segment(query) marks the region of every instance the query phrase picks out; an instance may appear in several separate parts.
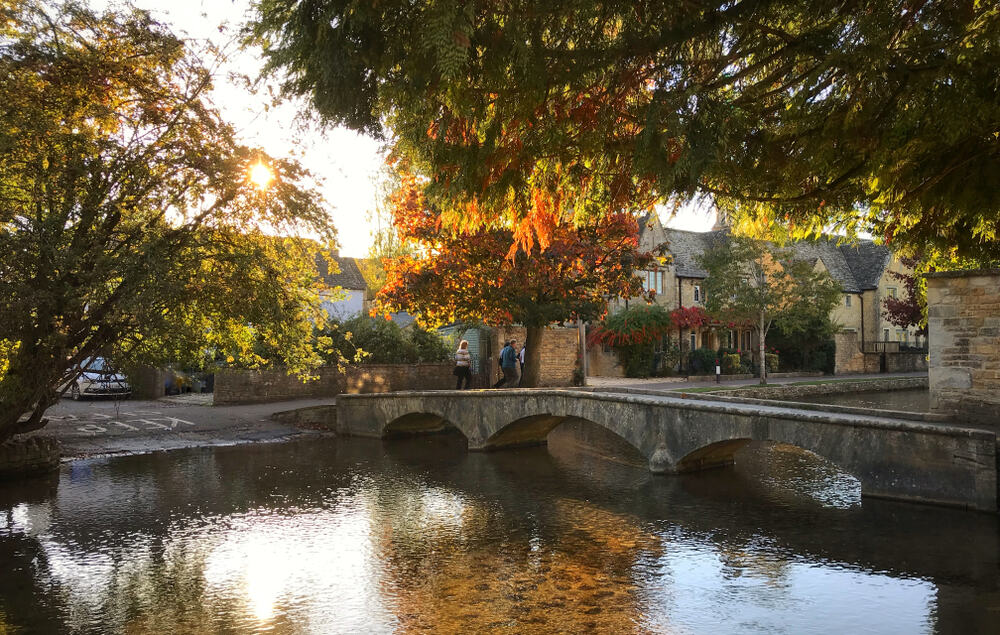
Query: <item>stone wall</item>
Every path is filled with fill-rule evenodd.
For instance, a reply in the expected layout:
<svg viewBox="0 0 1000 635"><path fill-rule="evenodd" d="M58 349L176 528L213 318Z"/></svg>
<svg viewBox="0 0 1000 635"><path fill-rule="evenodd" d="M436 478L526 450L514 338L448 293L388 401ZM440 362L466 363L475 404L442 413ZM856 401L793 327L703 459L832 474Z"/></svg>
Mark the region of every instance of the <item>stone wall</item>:
<svg viewBox="0 0 1000 635"><path fill-rule="evenodd" d="M0 443L0 478L16 477L36 473L40 473L54 470L58 468L60 460L60 447L58 441L49 437L35 436L24 438L16 438Z"/></svg>
<svg viewBox="0 0 1000 635"><path fill-rule="evenodd" d="M570 386L573 382L573 372L577 365L579 346L579 330L575 327L550 327L545 329L542 339L541 364L539 382L539 386ZM497 330L493 350L498 354L503 346L503 342L512 338L518 341L518 351L524 344L526 336L525 327L504 327ZM500 372L497 360L492 359L492 374L498 377Z"/></svg>
<svg viewBox="0 0 1000 635"><path fill-rule="evenodd" d="M145 366L137 366L126 369L125 373L132 391L132 399L138 399L155 400L165 396L165 388L167 372L161 369Z"/></svg>
<svg viewBox="0 0 1000 635"><path fill-rule="evenodd" d="M897 352L895 353L885 353L886 363L886 372L890 373L909 372L928 371L927 353L923 352Z"/></svg>
<svg viewBox="0 0 1000 635"><path fill-rule="evenodd" d="M1000 269L958 272L939 272L927 274L928 324L930 351L929 373L932 410L954 415L959 418L1000 424Z"/></svg>
<svg viewBox="0 0 1000 635"><path fill-rule="evenodd" d="M862 353L858 332L847 331L835 334L835 359L834 374L839 375L845 374L876 373L880 371L880 359L878 354L872 353Z"/></svg>
<svg viewBox="0 0 1000 635"><path fill-rule="evenodd" d="M408 364L373 364L347 367L343 374L335 367L323 367L313 371L316 379L305 381L280 369L259 371L239 370L221 370L215 374L214 403L218 405L227 404L273 402L307 398L326 398L342 394L374 393L407 390L433 390L454 388L456 378L452 375L453 363Z"/></svg>

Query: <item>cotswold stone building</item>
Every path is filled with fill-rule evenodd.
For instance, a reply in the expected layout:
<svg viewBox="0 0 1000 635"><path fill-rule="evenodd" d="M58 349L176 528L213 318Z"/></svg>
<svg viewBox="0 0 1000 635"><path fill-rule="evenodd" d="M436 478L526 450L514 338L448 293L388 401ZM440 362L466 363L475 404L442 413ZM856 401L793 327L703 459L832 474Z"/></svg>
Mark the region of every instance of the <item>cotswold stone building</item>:
<svg viewBox="0 0 1000 635"><path fill-rule="evenodd" d="M843 328L836 338L836 373L878 372L885 362L878 354L895 351L901 346L926 346L926 341L917 335L915 328L903 329L888 322L883 316L883 299L887 297L905 297L906 290L889 272L910 272L886 248L865 239L856 244L838 244L834 238L811 241L799 241L788 245L798 258L811 262L816 269L828 272L843 288L844 293L831 318ZM656 269L641 272L645 288L655 290L657 303L669 309L705 306L703 283L708 273L698 265L698 257L714 245L727 239L729 229L724 219L718 220L710 232L695 232L664 228L654 212L640 219L640 248L650 251L664 244L668 255ZM702 347L716 349L721 347L756 350L756 340L752 330L703 327L673 334L674 341L679 338L685 351ZM610 349L599 347L588 354L590 375L621 375L616 356ZM629 301L617 298L608 309L613 312L627 308Z"/></svg>

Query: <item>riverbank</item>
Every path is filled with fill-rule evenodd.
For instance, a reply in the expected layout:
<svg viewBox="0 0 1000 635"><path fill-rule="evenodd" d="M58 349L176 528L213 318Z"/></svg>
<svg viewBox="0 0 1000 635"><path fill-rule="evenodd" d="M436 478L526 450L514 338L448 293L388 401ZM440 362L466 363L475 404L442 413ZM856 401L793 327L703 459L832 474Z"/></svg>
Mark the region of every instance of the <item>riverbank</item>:
<svg viewBox="0 0 1000 635"><path fill-rule="evenodd" d="M274 413L294 409L334 404L335 399L312 399L273 403L232 406L209 406L206 402L175 400L168 398L160 400L97 400L79 401L63 400L47 413L48 425L31 436L57 440L62 448L62 461L68 461L95 456L140 454L196 447L230 446L242 444L278 442L324 433L272 419Z"/></svg>

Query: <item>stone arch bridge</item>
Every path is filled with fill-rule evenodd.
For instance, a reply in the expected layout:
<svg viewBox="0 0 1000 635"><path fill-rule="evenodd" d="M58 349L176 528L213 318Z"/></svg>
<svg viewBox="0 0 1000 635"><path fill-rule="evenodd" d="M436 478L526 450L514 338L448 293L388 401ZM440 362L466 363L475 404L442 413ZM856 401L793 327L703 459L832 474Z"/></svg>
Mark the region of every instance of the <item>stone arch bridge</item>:
<svg viewBox="0 0 1000 635"><path fill-rule="evenodd" d="M574 390L535 390L410 392L338 396L336 429L339 434L384 438L400 435L430 433L456 427L467 439L469 450L479 451L545 443L548 433L567 420L583 420L602 427L622 438L648 460L650 470L656 473L679 473L732 464L734 452L752 441L770 441L790 444L810 451L836 464L860 480L863 495L945 504L991 511L997 510L997 439L994 431L858 414L674 396L603 393Z"/></svg>

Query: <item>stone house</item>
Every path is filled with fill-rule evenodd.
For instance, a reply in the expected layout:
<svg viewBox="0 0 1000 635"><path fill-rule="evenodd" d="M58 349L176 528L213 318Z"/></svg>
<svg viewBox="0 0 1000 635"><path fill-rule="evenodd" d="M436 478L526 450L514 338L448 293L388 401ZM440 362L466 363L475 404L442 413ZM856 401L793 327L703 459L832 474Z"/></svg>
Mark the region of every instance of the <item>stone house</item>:
<svg viewBox="0 0 1000 635"><path fill-rule="evenodd" d="M914 328L902 329L888 322L883 316L882 301L887 296L902 297L906 290L889 272L908 272L886 247L864 239L855 244L839 244L834 236L810 241L798 241L788 245L798 258L811 262L816 269L827 272L843 287L844 295L831 317L843 328L835 339L837 347L837 372L861 372L872 368L855 358L859 355L897 350L900 344L926 345L925 341L918 337ZM655 290L657 303L669 310L705 305L703 282L708 273L698 264L698 258L707 250L727 238L730 229L724 219L718 219L711 232L696 232L665 228L653 212L639 219L639 247L644 250L653 250L664 244L669 257L652 270L638 272L644 281L644 288ZM717 327L703 327L673 334L672 340L681 342L685 351L703 347L712 348L756 349L756 339L751 329L721 329ZM613 352L605 346L588 351L589 375L619 376L622 371ZM628 308L629 300L618 298L609 303L609 313ZM874 371L880 370L876 359Z"/></svg>

